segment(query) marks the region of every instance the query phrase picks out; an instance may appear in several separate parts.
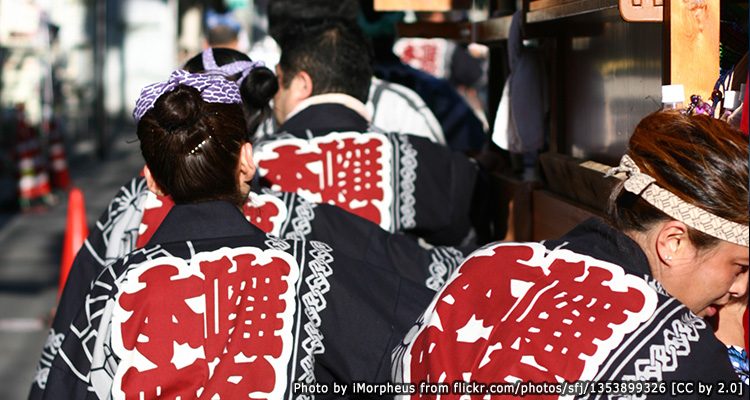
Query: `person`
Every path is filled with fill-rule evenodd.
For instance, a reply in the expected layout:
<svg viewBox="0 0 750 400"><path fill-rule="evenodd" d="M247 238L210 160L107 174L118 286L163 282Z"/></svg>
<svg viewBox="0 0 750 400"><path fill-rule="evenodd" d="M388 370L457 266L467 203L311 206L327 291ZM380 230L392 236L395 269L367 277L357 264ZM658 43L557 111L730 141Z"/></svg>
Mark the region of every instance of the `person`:
<svg viewBox="0 0 750 400"><path fill-rule="evenodd" d="M178 70L168 80L145 87L134 110L142 153L146 163L145 178L151 191L170 196L176 204L146 245L105 268L88 290L83 308L73 311L75 316L51 365L45 387L33 389L31 398L177 398L230 398L248 397L279 398L308 393L316 383L384 382L389 378L389 352L430 298L433 292L386 265L372 263L366 254L352 252L350 247L338 247L321 241L287 240L269 235L248 222L241 211L255 171L237 84L219 75L193 74Z"/></svg>
<svg viewBox="0 0 750 400"><path fill-rule="evenodd" d="M443 129L433 113L418 94L405 86L372 76L366 108L370 118L371 130L383 132L395 132L424 137L434 142L446 145ZM269 3L267 9L269 28L269 37L276 48L273 66L277 65L281 50L276 43L283 39L283 35L289 25L313 23L326 18L339 18L355 22L359 11L359 6L357 0L346 0L338 2L324 1L307 1L303 2L282 0L277 0ZM275 120L270 119L261 125L261 129L257 137L271 135L279 129Z"/></svg>
<svg viewBox="0 0 750 400"><path fill-rule="evenodd" d="M706 116L662 111L648 115L636 126L620 166L610 171L625 178L612 193L608 222L588 220L558 240L535 243L495 243L472 254L453 275L403 342L394 351L394 378L405 383L468 381L511 384L500 388L530 390L529 381L550 384L548 393L578 397L607 393L627 393L650 398L663 398L674 394L679 382L733 388L711 392L711 398L746 396L748 386L741 387L727 355L727 348L718 340L706 318L728 311L734 314L721 319L719 330L741 331L741 315L745 307L727 306L746 296L748 282L748 139L725 122Z"/></svg>
<svg viewBox="0 0 750 400"><path fill-rule="evenodd" d="M330 18L314 22L287 23L279 41L283 51L277 69L279 90L274 98L274 116L280 125L278 133L256 142L255 153L261 185L277 190L297 193L313 202L335 204L353 213L376 223L387 231L411 233L433 245L456 245L473 240L469 232L477 232L476 243L485 243L493 232L485 227L495 222L493 212L497 205L481 206L472 202L491 201L491 197L477 194L487 186L477 166L465 156L423 138L400 134L371 131L365 104L372 74L367 43L357 25L347 19Z"/></svg>
<svg viewBox="0 0 750 400"><path fill-rule="evenodd" d="M244 32L241 25L232 12L222 6L215 9L210 7L205 11L205 39L204 48L210 47L227 48L238 50L248 47L247 38L247 32Z"/></svg>
<svg viewBox="0 0 750 400"><path fill-rule="evenodd" d="M452 149L472 155L479 153L487 142L484 124L469 104L449 82L407 65L394 52L394 45L396 41L396 24L403 18L403 13L383 12L375 12L372 0L360 0L360 11L357 21L372 43L373 53L374 75L381 79L402 85L416 92L425 102L440 123L448 146Z"/></svg>
<svg viewBox="0 0 750 400"><path fill-rule="evenodd" d="M408 236L389 234L372 223L331 205L310 203L293 193L281 193L256 189L248 195L242 209L246 219L265 232L279 238L314 240L336 243L340 247L385 268L398 268L404 276L424 287L438 288L460 263L472 247L458 248L438 247L426 250ZM65 285L49 335L36 369L31 398L38 398L46 387L54 359L58 356L65 335L79 310L85 306L85 297L97 277L119 259L147 245L174 205L170 197L149 192L145 176L135 176L119 190L95 225L76 257ZM271 111L267 101L275 93L277 81L273 73L259 63L250 61L245 55L229 49L208 49L190 59L184 68L195 72L212 71L238 80L247 132L254 132L259 122L267 117Z"/></svg>

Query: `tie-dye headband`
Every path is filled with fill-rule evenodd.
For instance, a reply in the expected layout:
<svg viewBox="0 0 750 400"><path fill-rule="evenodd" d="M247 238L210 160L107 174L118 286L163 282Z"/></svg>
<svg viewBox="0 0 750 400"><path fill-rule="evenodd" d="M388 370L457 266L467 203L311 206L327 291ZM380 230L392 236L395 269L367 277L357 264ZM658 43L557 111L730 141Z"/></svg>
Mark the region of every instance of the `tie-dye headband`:
<svg viewBox="0 0 750 400"><path fill-rule="evenodd" d="M205 102L214 103L237 104L242 102L237 83L229 80L223 76L214 74L192 74L183 70L177 70L172 73L167 81L154 83L143 88L137 101L132 115L137 123L147 111L151 109L158 98L165 93L172 91L179 85L186 85L197 89Z"/></svg>
<svg viewBox="0 0 750 400"><path fill-rule="evenodd" d="M627 177L624 184L624 189L634 194L638 195L650 204L676 220L681 221L692 228L716 238L747 247L750 239L748 226L727 220L686 202L671 192L657 185L654 178L641 172L639 168L628 155L624 155L619 166L610 169L605 176L612 176L618 173L626 173Z"/></svg>
<svg viewBox="0 0 750 400"><path fill-rule="evenodd" d="M246 78L253 69L260 67L264 67L266 65L261 61L237 61L220 66L218 66L215 60L213 52L213 48L207 48L202 53L202 61L205 72L218 72L226 76L231 76L238 73L242 73L238 82L239 85Z"/></svg>

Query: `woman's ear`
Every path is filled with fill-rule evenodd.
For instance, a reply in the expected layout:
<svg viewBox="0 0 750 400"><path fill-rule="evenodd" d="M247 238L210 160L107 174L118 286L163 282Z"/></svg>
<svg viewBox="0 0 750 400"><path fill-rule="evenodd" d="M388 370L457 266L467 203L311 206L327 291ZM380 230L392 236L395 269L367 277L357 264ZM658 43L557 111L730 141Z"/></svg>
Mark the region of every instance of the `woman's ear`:
<svg viewBox="0 0 750 400"><path fill-rule="evenodd" d="M148 189L157 195L161 196L165 195L161 189L154 179L147 165L143 169L144 176L146 180Z"/></svg>
<svg viewBox="0 0 750 400"><path fill-rule="evenodd" d="M678 260L684 261L687 257L691 257L695 255L693 247L688 235L688 227L682 222L673 220L664 223L657 234L656 247L657 255L660 261L668 267L676 265Z"/></svg>
<svg viewBox="0 0 750 400"><path fill-rule="evenodd" d="M248 142L243 145L241 149L239 163L240 161L239 176L240 182L248 182L252 180L255 174L256 170L256 166L253 159L253 155L252 144Z"/></svg>

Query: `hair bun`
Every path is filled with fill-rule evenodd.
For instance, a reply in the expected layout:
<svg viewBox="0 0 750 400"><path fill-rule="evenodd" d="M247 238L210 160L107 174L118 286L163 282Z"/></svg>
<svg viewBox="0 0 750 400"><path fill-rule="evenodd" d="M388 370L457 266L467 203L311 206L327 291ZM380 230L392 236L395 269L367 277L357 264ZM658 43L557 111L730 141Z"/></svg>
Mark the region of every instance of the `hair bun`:
<svg viewBox="0 0 750 400"><path fill-rule="evenodd" d="M249 74L242 83L241 91L243 100L246 104L255 108L261 109L267 106L269 102L274 96L278 90L278 82L275 74L269 69L265 67L255 67Z"/></svg>
<svg viewBox="0 0 750 400"><path fill-rule="evenodd" d="M185 127L193 125L202 114L203 102L199 91L191 86L180 85L174 91L166 93L155 103L154 110L158 116L157 120L160 121L160 126L167 131L175 131Z"/></svg>

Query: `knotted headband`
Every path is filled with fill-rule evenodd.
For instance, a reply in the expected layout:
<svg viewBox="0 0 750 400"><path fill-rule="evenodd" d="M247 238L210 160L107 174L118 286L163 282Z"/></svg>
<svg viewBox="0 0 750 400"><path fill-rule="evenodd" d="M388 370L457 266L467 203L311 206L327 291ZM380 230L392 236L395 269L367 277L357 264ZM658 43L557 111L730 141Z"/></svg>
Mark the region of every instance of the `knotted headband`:
<svg viewBox="0 0 750 400"><path fill-rule="evenodd" d="M628 155L624 155L618 167L611 168L604 177L612 176L619 173L625 173L627 177L624 183L624 189L634 194L638 195L650 204L674 219L684 223L692 228L716 238L747 247L749 246L749 231L748 226L733 222L711 213L703 209L686 202L671 192L657 185L654 178L641 172L639 168Z"/></svg>
<svg viewBox="0 0 750 400"><path fill-rule="evenodd" d="M159 97L165 93L172 91L179 85L186 85L197 89L200 93L203 100L210 103L238 104L242 102L237 83L226 79L224 76L216 74L192 74L183 70L177 70L172 73L167 81L154 83L143 88L137 101L132 115L137 123L146 112L152 108Z"/></svg>
<svg viewBox="0 0 750 400"><path fill-rule="evenodd" d="M237 61L220 66L218 66L215 60L212 48L207 48L202 53L202 61L205 72L218 72L226 76L231 76L238 73L241 73L241 78L237 81L239 85L246 78L253 69L260 67L264 67L266 65L261 61Z"/></svg>

